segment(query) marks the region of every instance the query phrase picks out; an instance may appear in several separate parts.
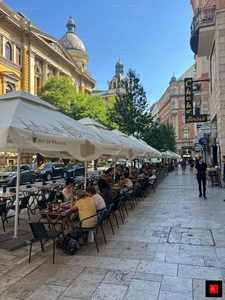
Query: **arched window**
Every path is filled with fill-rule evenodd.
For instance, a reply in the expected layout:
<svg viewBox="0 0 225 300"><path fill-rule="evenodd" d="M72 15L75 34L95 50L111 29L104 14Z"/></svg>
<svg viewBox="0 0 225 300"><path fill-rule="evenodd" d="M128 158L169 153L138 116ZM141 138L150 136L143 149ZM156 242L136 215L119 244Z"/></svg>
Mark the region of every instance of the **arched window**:
<svg viewBox="0 0 225 300"><path fill-rule="evenodd" d="M116 89L116 82L113 82L113 89Z"/></svg>
<svg viewBox="0 0 225 300"><path fill-rule="evenodd" d="M12 48L9 42L6 42L5 47L6 58L11 61L12 61Z"/></svg>
<svg viewBox="0 0 225 300"><path fill-rule="evenodd" d="M13 87L11 85L7 84L6 87L6 93L12 92L13 91Z"/></svg>

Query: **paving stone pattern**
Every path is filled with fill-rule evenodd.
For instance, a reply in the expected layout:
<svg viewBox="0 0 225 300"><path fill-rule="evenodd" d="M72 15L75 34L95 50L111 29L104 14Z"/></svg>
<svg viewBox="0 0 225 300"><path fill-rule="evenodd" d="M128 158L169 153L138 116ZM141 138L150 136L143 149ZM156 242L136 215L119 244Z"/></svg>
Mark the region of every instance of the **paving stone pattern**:
<svg viewBox="0 0 225 300"><path fill-rule="evenodd" d="M105 245L100 229L97 234L100 250L98 254L94 243L86 243L72 256L67 255L60 249L56 249L55 265L52 264L52 242L47 242L45 246L45 252L42 252L39 243L34 244L33 249L31 263L28 265L29 244L9 252L4 246L12 235L14 218L9 219L9 224L5 223L6 233L0 227L0 300L37 300L41 299L48 300L76 300L80 299L87 300L179 300L205 300L205 280L225 280L225 201L225 189L217 187L207 187L207 199L199 198L198 193L197 183L193 175L187 172L185 176L170 173L156 189L156 193L152 193L137 205L133 211L128 204L128 214L123 224L118 216L120 227L116 226L115 219L112 218L115 234L114 236L108 223L104 225L107 241ZM29 240L27 214L25 210L21 215L19 230L21 240ZM31 216L32 220L38 220L38 214ZM223 286L223 299L225 299L225 291Z"/></svg>

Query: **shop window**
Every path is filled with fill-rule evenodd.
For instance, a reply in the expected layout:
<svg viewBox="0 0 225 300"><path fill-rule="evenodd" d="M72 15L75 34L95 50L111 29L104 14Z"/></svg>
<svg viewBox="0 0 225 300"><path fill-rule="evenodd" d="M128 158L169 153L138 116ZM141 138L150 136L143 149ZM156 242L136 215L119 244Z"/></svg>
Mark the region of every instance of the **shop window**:
<svg viewBox="0 0 225 300"><path fill-rule="evenodd" d="M8 42L6 42L5 46L5 50L6 58L11 61L12 61L12 48L10 43Z"/></svg>

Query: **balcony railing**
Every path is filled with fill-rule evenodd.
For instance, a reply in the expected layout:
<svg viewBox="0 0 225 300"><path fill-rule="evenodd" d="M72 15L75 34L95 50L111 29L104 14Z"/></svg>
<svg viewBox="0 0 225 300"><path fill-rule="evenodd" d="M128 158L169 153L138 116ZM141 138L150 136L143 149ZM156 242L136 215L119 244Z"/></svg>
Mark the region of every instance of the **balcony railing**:
<svg viewBox="0 0 225 300"><path fill-rule="evenodd" d="M215 14L216 6L210 6L212 7L207 7L199 9L197 13L193 18L193 20L191 26L191 35L196 28L200 26L205 26L209 23L214 21L213 20Z"/></svg>

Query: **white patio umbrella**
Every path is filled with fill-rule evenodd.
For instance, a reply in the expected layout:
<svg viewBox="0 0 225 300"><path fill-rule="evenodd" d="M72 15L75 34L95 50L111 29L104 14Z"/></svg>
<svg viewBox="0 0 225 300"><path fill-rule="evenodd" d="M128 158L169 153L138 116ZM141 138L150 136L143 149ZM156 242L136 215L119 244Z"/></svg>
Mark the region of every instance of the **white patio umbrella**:
<svg viewBox="0 0 225 300"><path fill-rule="evenodd" d="M37 97L23 91L18 91L5 94L0 96L0 151L11 152L18 152L17 184L14 237L17 237L18 216L19 194L20 172L21 152L50 153L56 154L60 157L70 156L79 160L87 161L96 159L103 155L116 155L121 152L122 146L113 142L109 139L103 138L91 129L59 112L57 108L42 100Z"/></svg>
<svg viewBox="0 0 225 300"><path fill-rule="evenodd" d="M125 138L121 136L116 134L114 130L112 131L108 130L105 126L98 122L88 117L81 119L77 121L83 124L89 128L93 129L97 134L101 135L101 137L110 139L112 142L119 143L122 147L122 148L119 154L115 156L125 157L128 159L133 159L137 157L144 156L145 154L145 150L142 145L137 145L139 144L135 143L128 138Z"/></svg>
<svg viewBox="0 0 225 300"><path fill-rule="evenodd" d="M162 158L166 158L169 159L174 158L174 155L168 151L164 151L163 153L162 151Z"/></svg>
<svg viewBox="0 0 225 300"><path fill-rule="evenodd" d="M141 144L145 147L146 151L146 156L148 159L151 158L156 158L161 157L161 153L156 149L152 147L142 140L140 139L135 138L134 136L130 135L129 138L136 141L136 142Z"/></svg>

